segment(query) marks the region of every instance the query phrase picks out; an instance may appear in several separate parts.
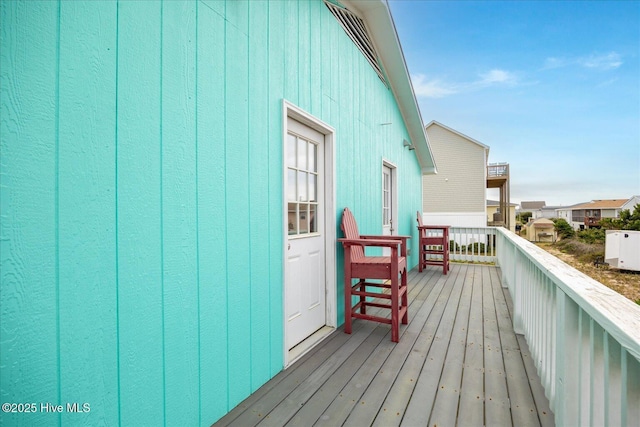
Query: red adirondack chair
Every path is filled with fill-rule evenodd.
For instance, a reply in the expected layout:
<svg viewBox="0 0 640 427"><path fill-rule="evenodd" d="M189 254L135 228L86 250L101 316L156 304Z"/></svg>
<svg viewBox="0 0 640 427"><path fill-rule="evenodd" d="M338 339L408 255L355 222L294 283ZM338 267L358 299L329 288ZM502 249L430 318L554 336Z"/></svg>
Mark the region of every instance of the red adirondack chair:
<svg viewBox="0 0 640 427"><path fill-rule="evenodd" d="M391 324L391 339L394 343L399 341L399 323L408 324L407 277L406 242L411 236L402 236L360 235L355 218L349 209L345 208L343 212L341 227L345 237L338 239L343 245L345 252L344 277L345 301L345 321L344 332L350 334L352 329L352 318L356 318ZM391 256L365 256L365 247L383 247L390 248ZM391 318L382 317L367 313L367 307L377 307L391 310ZM353 305L352 296L359 296L358 301ZM383 283L368 281L374 279L384 279ZM387 299L390 303L376 302L381 299ZM353 284L353 278L358 281Z"/></svg>
<svg viewBox="0 0 640 427"><path fill-rule="evenodd" d="M444 275L446 275L450 268L449 259L449 226L441 225L424 225L422 222L422 216L418 210L417 215L419 242L419 273L428 265L442 265Z"/></svg>

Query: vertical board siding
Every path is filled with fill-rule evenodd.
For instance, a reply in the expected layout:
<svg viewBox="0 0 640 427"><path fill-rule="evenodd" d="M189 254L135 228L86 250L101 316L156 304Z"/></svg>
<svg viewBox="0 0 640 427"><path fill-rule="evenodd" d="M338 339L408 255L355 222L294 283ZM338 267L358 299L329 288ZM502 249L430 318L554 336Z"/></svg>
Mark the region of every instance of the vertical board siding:
<svg viewBox="0 0 640 427"><path fill-rule="evenodd" d="M283 324L284 299L282 294L284 275L283 267L284 263L284 231L283 161L282 96L285 85L285 68L282 56L277 52L284 52L286 34L282 31L288 6L283 2L268 2L269 30L267 36L269 49L268 54L268 66L266 71L269 83L267 93L268 116L267 121L268 136L266 141L261 140L257 143L267 144L269 148L267 164L268 168L269 196L268 217L266 221L269 232L262 235L269 242L269 300L264 302L268 304L269 312L269 325L271 340L269 349L270 367L272 377L283 368L284 329Z"/></svg>
<svg viewBox="0 0 640 427"><path fill-rule="evenodd" d="M0 301L0 395L2 402L21 402L26 396L31 401L59 400L58 376L59 356L58 352L57 279L56 185L57 169L56 157L57 139L56 135L58 10L58 4L49 1L24 3L2 1L0 5L0 98L0 274L1 278ZM57 421L58 416L44 413L30 414L9 414L1 412L0 425L50 424Z"/></svg>
<svg viewBox="0 0 640 427"><path fill-rule="evenodd" d="M58 234L59 238L59 302L58 313L60 325L60 402L53 403L79 402L92 404L91 412L82 414L61 413L62 423L93 424L110 424L118 419L118 382L116 225L116 72L117 4L111 3L62 2L60 6L59 77L59 161L58 180L59 202Z"/></svg>
<svg viewBox="0 0 640 427"><path fill-rule="evenodd" d="M250 205L249 234L250 243L249 262L251 266L250 286L251 340L251 374L250 383L252 392L271 378L270 360L265 355L265 349L269 349L270 335L269 325L270 317L269 307L266 303L269 299L269 244L264 235L265 221L269 214L269 194L268 165L269 145L265 142L268 137L269 110L268 97L269 82L267 73L256 73L249 79L249 111L248 116L253 121L249 129L249 141L254 141L249 150L249 201ZM253 66L262 67L268 63L268 39L263 35L268 33L268 2L259 2L252 5L249 21L249 71Z"/></svg>
<svg viewBox="0 0 640 427"><path fill-rule="evenodd" d="M229 405L233 407L245 398L251 391L251 314L249 309L251 302L250 270L247 266L250 250L250 240L249 221L250 211L248 190L250 186L248 165L249 157L249 115L248 100L253 94L249 93L248 42L248 31L249 3L245 1L227 2L226 16L227 20L226 31L227 48L225 65L226 95L225 101L226 123L225 141L227 147L225 161L227 166L225 179L227 190L226 198L227 236L228 253L227 262L227 288L228 350L229 358L228 383Z"/></svg>
<svg viewBox="0 0 640 427"><path fill-rule="evenodd" d="M120 412L120 421L123 425L162 424L164 417L163 405L164 401L163 374L162 248L161 197L161 147L160 143L161 97L161 2L120 2L118 10L118 124L117 133L118 155L117 159L118 235L118 309ZM144 399L140 399L140 390L146 390ZM138 18L145 15L144 21Z"/></svg>
<svg viewBox="0 0 640 427"><path fill-rule="evenodd" d="M165 421L168 425L183 424L195 425L198 421L198 346L197 259L196 188L195 101L195 4L182 2L163 2L162 118L162 199L163 305L165 380Z"/></svg>
<svg viewBox="0 0 640 427"><path fill-rule="evenodd" d="M225 81L217 76L224 74L225 60L225 37L224 4L220 2L199 2L198 7L197 60L197 115L198 217L199 245L200 379L200 403L201 411L200 424L204 424L225 414L228 408L227 380L228 358L226 344L228 339L227 306L227 272L225 183L226 167L222 160L225 155Z"/></svg>
<svg viewBox="0 0 640 427"><path fill-rule="evenodd" d="M342 208L352 207L363 233L379 233L382 226L381 166L384 158L397 166L398 213L397 233L415 235L415 211L421 208L420 169L413 152L401 146L408 134L392 94L321 1L267 2L202 0L196 3L157 1L124 2L108 1L1 2L2 60L2 150L0 162L2 194L1 393L4 402L90 403L92 412L81 414L0 414L0 424L168 424L210 425L283 369L283 301L284 231L282 99L286 99L334 128L335 225L338 237ZM342 249L337 245L336 273L337 299L342 302ZM338 323L342 323L343 307L338 303ZM412 253L417 254L417 241L411 240Z"/></svg>

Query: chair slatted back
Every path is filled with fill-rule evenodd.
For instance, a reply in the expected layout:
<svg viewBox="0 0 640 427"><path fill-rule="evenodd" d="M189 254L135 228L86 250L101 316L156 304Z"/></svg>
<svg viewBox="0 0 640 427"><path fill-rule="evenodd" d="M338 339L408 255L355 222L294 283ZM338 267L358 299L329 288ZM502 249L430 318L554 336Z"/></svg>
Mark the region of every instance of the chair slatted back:
<svg viewBox="0 0 640 427"><path fill-rule="evenodd" d="M342 217L341 228L344 234L345 238L350 239L359 239L360 237L356 221L353 215L349 209L345 207ZM364 250L362 246L353 245L351 248L351 257L352 261L360 259L364 257Z"/></svg>

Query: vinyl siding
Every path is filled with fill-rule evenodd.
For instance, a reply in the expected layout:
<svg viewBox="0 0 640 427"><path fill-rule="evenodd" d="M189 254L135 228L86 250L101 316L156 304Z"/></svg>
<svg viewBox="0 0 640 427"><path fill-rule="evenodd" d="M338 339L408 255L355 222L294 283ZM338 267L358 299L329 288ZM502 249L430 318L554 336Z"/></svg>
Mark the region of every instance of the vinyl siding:
<svg viewBox="0 0 640 427"><path fill-rule="evenodd" d="M381 167L384 158L398 166L399 234L415 235L415 211L420 208L420 168L413 152L401 146L408 135L394 98L322 2L201 1L197 2L1 1L2 145L0 164L2 223L1 394L3 402L89 402L92 412L81 414L0 414L0 424L210 425L283 369L283 218L282 99L286 99L335 128L336 229L344 206L352 208L363 234L381 232ZM338 301L342 301L342 250L338 250L336 274ZM343 321L342 303L338 303L339 323ZM415 237L411 253L418 253Z"/></svg>
<svg viewBox="0 0 640 427"><path fill-rule="evenodd" d="M427 132L433 155L438 168L438 174L423 176L423 212L427 213L448 212L485 212L486 176L486 156L484 148L436 124L427 127Z"/></svg>

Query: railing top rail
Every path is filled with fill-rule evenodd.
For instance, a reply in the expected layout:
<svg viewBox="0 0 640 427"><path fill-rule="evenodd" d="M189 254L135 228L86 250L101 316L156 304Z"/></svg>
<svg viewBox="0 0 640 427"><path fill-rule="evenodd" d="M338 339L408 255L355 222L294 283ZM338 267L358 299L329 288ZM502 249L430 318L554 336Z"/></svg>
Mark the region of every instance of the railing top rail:
<svg viewBox="0 0 640 427"><path fill-rule="evenodd" d="M503 176L507 176L509 173L509 165L507 164L490 164L488 165L487 166L487 173L489 177Z"/></svg>
<svg viewBox="0 0 640 427"><path fill-rule="evenodd" d="M640 306L623 296L572 267L530 242L505 229L499 229L498 232L511 242L514 246L524 254L567 295L572 299L638 360L640 360ZM505 247L499 250L504 251Z"/></svg>

